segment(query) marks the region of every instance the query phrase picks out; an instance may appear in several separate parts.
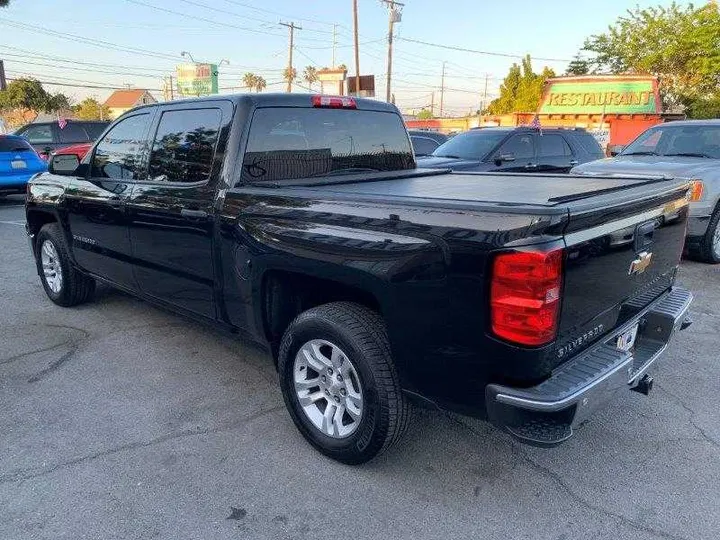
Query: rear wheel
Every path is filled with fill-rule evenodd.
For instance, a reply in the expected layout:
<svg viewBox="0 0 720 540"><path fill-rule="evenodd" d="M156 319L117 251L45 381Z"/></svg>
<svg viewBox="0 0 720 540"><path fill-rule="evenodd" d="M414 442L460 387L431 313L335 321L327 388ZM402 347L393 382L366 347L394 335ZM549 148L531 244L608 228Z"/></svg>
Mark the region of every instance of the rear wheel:
<svg viewBox="0 0 720 540"><path fill-rule="evenodd" d="M383 320L376 312L355 303L339 302L313 308L299 315L290 325L284 335L280 346L278 364L281 386L285 403L296 426L306 439L323 454L347 464L360 464L372 459L398 441L409 423L410 407L402 393L391 357L389 344Z"/></svg>
<svg viewBox="0 0 720 540"><path fill-rule="evenodd" d="M700 243L699 250L699 257L701 261L708 263L715 264L720 263L720 206L718 206L712 214L707 230Z"/></svg>
<svg viewBox="0 0 720 540"><path fill-rule="evenodd" d="M65 241L58 224L51 223L43 226L38 233L36 241L36 263L43 287L48 297L55 303L61 306L70 307L88 301L93 295L95 288L95 280L83 274L73 267Z"/></svg>

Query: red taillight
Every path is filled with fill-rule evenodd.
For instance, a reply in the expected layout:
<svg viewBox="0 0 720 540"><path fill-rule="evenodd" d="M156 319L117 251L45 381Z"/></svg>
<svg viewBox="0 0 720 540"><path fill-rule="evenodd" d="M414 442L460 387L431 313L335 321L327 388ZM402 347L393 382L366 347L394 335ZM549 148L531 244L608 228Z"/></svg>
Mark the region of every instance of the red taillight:
<svg viewBox="0 0 720 540"><path fill-rule="evenodd" d="M313 107L333 108L356 109L357 105L355 99L351 97L340 96L313 95L311 98Z"/></svg>
<svg viewBox="0 0 720 540"><path fill-rule="evenodd" d="M562 284L562 250L547 252L520 252L500 254L495 257L493 264L490 298L492 331L496 336L518 344L536 346L547 344L556 337Z"/></svg>

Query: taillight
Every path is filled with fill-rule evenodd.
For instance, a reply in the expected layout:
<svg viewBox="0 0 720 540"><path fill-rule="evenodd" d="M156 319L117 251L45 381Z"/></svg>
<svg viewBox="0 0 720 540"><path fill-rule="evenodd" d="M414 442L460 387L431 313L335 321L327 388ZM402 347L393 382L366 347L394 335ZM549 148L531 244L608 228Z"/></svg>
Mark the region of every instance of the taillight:
<svg viewBox="0 0 720 540"><path fill-rule="evenodd" d="M504 253L496 256L493 263L490 297L492 331L498 337L521 345L536 346L544 345L555 339L557 332L562 282L562 249L549 252L524 252Z"/></svg>
<svg viewBox="0 0 720 540"><path fill-rule="evenodd" d="M704 191L704 183L700 180L693 180L690 184L690 195L689 200L692 202L698 201L702 198Z"/></svg>
<svg viewBox="0 0 720 540"><path fill-rule="evenodd" d="M332 108L357 109L357 105L354 98L345 96L336 96L314 95L311 98L313 107Z"/></svg>

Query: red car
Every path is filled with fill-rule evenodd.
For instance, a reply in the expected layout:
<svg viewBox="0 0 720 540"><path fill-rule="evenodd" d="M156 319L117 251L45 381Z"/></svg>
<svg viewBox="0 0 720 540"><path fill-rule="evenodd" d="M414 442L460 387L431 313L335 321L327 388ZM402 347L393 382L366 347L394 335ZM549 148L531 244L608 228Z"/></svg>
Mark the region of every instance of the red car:
<svg viewBox="0 0 720 540"><path fill-rule="evenodd" d="M93 143L80 143L65 147L52 152L51 156L62 155L77 155L80 162L91 148Z"/></svg>

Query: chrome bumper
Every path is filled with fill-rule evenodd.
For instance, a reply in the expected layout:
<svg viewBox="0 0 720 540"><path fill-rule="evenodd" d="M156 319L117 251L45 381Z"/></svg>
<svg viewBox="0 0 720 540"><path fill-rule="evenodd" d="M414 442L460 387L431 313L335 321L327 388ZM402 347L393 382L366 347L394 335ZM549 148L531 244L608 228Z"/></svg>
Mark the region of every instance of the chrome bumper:
<svg viewBox="0 0 720 540"><path fill-rule="evenodd" d="M496 425L506 430L521 441L538 446L555 446L572 436L574 428L586 420L618 391L636 386L666 348L672 335L690 324L686 319L693 295L685 289L673 288L607 337L559 367L550 378L536 386L528 388L514 388L493 384L486 386L486 403L489 419ZM634 349L629 352L616 348L617 337L640 323Z"/></svg>

